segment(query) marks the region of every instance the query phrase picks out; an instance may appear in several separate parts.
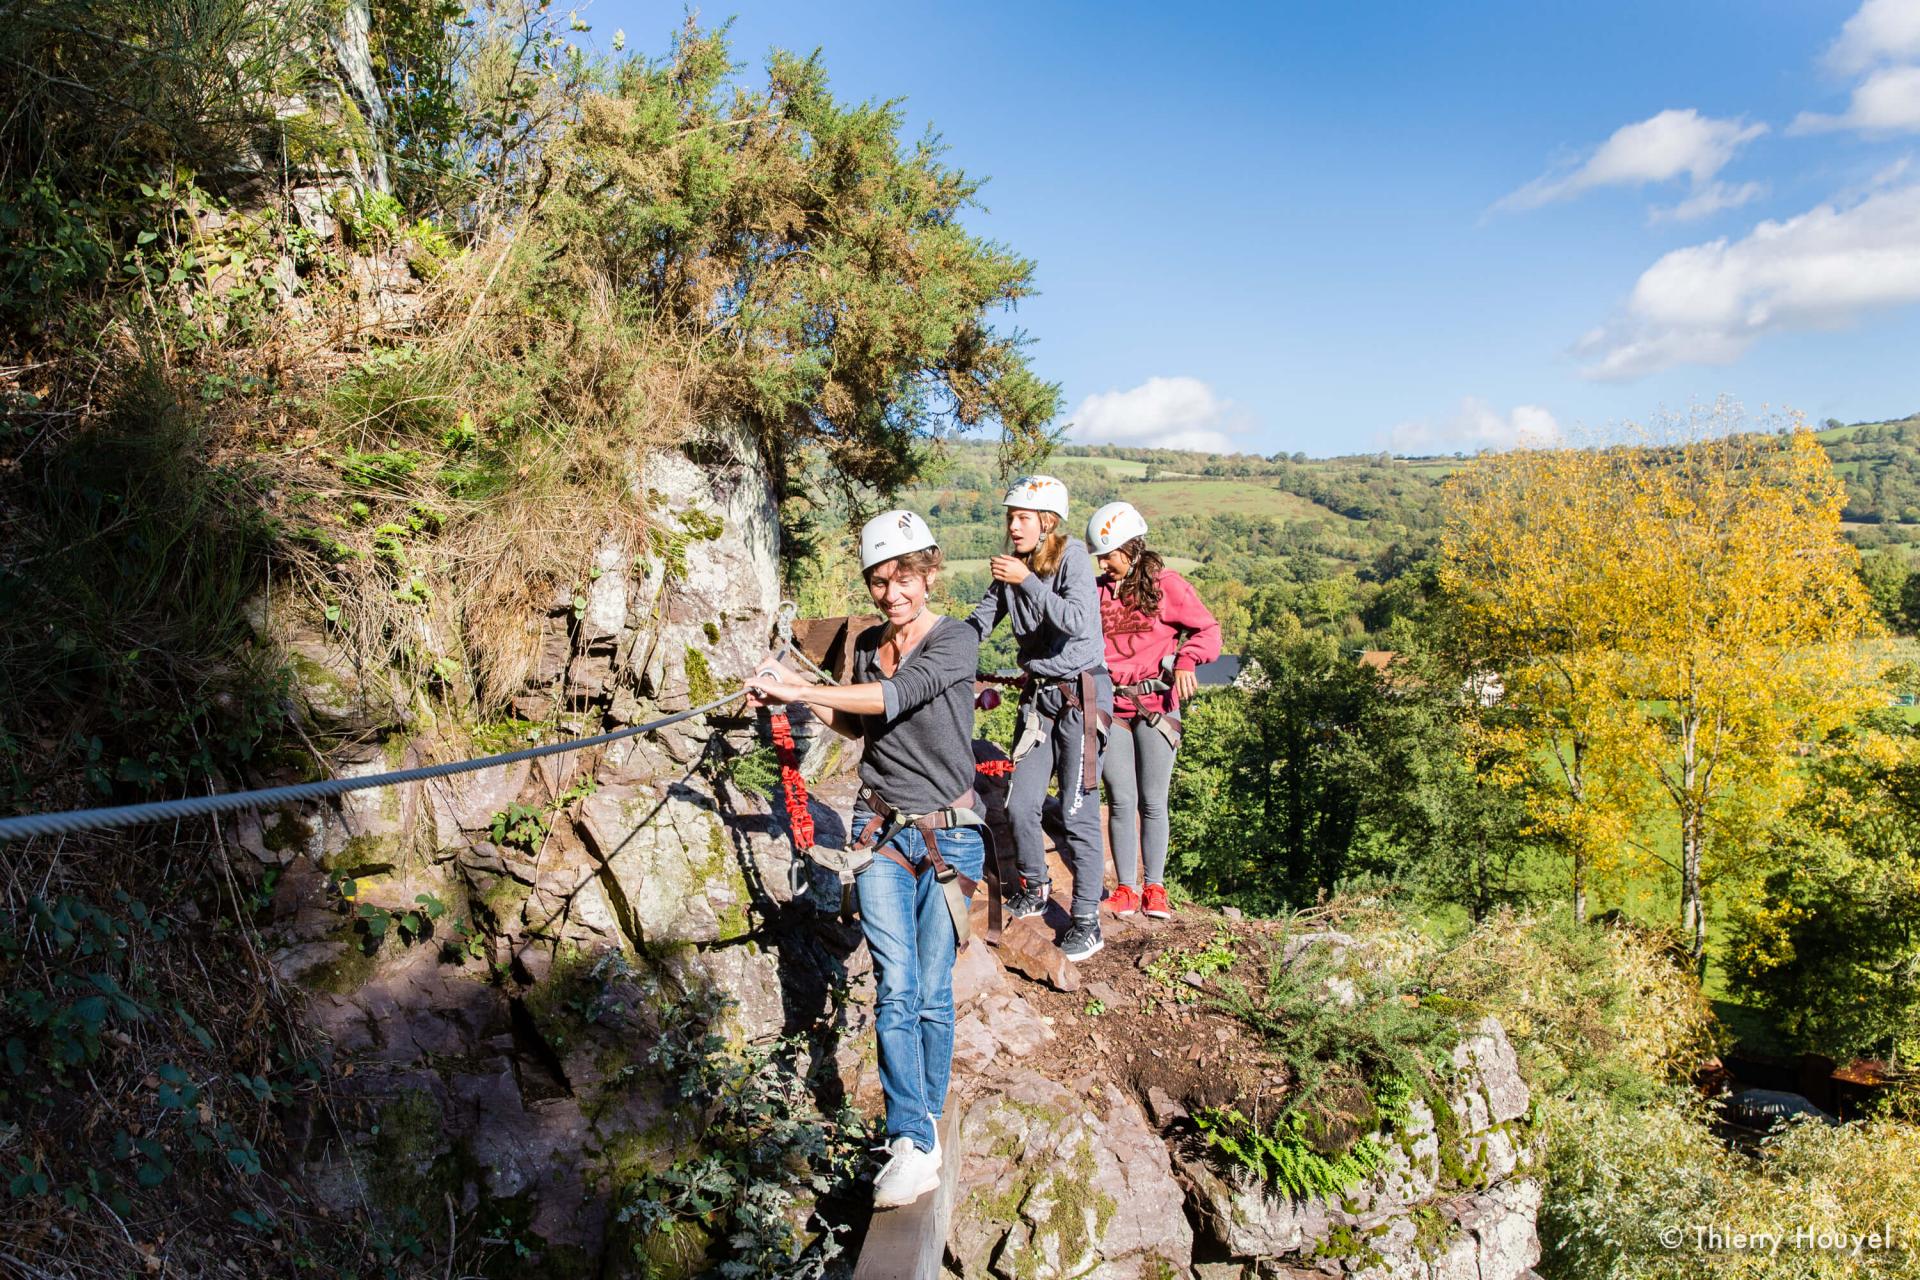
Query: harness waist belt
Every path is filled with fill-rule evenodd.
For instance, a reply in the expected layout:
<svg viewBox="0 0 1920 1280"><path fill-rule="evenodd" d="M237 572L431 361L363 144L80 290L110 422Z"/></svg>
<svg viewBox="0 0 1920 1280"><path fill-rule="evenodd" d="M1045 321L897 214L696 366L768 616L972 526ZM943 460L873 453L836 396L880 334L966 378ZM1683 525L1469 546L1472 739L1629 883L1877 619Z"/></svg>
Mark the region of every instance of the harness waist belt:
<svg viewBox="0 0 1920 1280"><path fill-rule="evenodd" d="M1088 668L1071 677L1030 677L1027 694L1047 688L1058 688L1066 705L1081 711L1083 722L1081 792L1090 792L1099 785L1099 734L1106 726L1099 723L1097 695L1096 668Z"/></svg>
<svg viewBox="0 0 1920 1280"><path fill-rule="evenodd" d="M929 868L942 886L959 944L965 946L970 936L969 900L979 882L953 869L941 856L935 834L938 830L966 826L984 826L984 821L975 809L976 795L971 787L951 804L927 814L901 814L870 788L862 788L860 798L874 815L850 847L856 850L875 849L917 878ZM927 856L922 864L911 863L891 842L894 836L909 825L921 833Z"/></svg>

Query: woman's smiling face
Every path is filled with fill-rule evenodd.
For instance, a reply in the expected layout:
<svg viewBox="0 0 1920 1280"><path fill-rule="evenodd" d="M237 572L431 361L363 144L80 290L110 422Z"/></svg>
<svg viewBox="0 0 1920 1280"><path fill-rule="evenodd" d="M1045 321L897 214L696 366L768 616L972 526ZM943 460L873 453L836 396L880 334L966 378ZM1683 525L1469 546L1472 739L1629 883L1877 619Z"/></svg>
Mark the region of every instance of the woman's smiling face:
<svg viewBox="0 0 1920 1280"><path fill-rule="evenodd" d="M873 602L890 624L903 626L913 621L926 606L937 570L924 573L907 570L902 567L901 560L896 558L875 566L867 572L866 581Z"/></svg>

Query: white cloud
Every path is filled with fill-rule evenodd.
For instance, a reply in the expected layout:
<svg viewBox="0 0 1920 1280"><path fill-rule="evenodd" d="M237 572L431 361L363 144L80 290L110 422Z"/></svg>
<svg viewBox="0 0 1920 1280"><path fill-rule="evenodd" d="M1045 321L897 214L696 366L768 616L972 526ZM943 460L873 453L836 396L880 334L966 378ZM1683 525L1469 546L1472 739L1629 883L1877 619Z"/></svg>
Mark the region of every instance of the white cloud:
<svg viewBox="0 0 1920 1280"><path fill-rule="evenodd" d="M1416 455L1510 449L1518 446L1551 444L1563 438L1561 430L1552 413L1540 405L1519 405L1503 416L1482 398L1464 397L1454 415L1444 421L1410 421L1395 425L1388 433L1388 446L1396 453Z"/></svg>
<svg viewBox="0 0 1920 1280"><path fill-rule="evenodd" d="M1747 182L1736 186L1715 181L1673 206L1652 208L1649 212L1649 222L1654 224L1694 220L1725 210L1741 206L1765 194L1766 186L1759 182Z"/></svg>
<svg viewBox="0 0 1920 1280"><path fill-rule="evenodd" d="M1790 125L1789 133L1804 134L1850 129L1873 133L1920 131L1920 66L1898 66L1876 70L1854 89L1848 110L1838 116L1803 111Z"/></svg>
<svg viewBox="0 0 1920 1280"><path fill-rule="evenodd" d="M1089 442L1231 453L1233 446L1225 430L1234 412L1232 404L1218 396L1205 382L1189 376L1155 377L1127 391L1112 390L1084 397L1072 416L1072 437Z"/></svg>
<svg viewBox="0 0 1920 1280"><path fill-rule="evenodd" d="M1844 74L1855 74L1881 62L1920 58L1920 3L1915 0L1865 0L1861 7L1846 23L1825 56L1825 62L1832 70Z"/></svg>
<svg viewBox="0 0 1920 1280"><path fill-rule="evenodd" d="M1639 276L1622 315L1613 324L1589 333L1575 349L1592 360L1582 373L1595 380L1628 380L1678 363L1727 364L1739 359L1760 336L1773 331L1842 327L1872 309L1920 302L1920 183L1882 191L1845 208L1829 202L1786 221L1763 221L1737 242L1722 238L1667 253Z"/></svg>
<svg viewBox="0 0 1920 1280"><path fill-rule="evenodd" d="M1741 146L1767 132L1766 124L1749 124L1741 119L1712 119L1691 108L1665 110L1649 119L1620 127L1572 171L1542 176L1502 198L1492 207L1497 211L1528 210L1602 186L1638 186L1688 176L1696 190L1705 189Z"/></svg>

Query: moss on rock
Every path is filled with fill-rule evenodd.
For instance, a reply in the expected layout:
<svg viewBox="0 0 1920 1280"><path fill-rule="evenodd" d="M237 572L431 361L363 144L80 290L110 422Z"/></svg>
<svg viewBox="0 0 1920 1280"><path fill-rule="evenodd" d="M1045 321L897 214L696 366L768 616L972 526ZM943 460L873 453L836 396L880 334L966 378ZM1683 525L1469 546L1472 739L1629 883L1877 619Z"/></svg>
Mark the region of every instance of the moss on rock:
<svg viewBox="0 0 1920 1280"><path fill-rule="evenodd" d="M1027 1241L1004 1252L998 1263L1017 1280L1035 1280L1052 1266L1044 1244L1055 1240L1059 1265L1069 1268L1093 1251L1119 1208L1112 1196L1093 1187L1097 1169L1092 1147L1083 1136L1071 1159L1033 1159L1030 1151L1007 1128L994 1125L990 1150L1013 1159L1014 1180L997 1195L977 1189L967 1203L989 1222L1012 1222L1023 1218L1031 1225ZM1004 1104L1044 1123L1065 1127L1066 1116L1056 1108L1004 1099Z"/></svg>

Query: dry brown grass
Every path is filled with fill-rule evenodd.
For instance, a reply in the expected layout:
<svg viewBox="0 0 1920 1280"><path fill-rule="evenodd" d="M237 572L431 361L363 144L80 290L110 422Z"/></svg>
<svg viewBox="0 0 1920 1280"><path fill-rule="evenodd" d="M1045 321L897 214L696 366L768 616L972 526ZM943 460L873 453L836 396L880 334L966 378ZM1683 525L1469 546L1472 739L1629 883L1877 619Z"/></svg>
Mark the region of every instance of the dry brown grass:
<svg viewBox="0 0 1920 1280"><path fill-rule="evenodd" d="M393 669L490 713L522 687L540 644L539 620L584 588L595 553L611 539L636 556L646 545L649 500L640 483L646 454L686 439L694 430L699 372L691 355L657 340L656 328L619 316L614 291L603 279L545 279L546 265L504 237L454 263L424 299L420 337L384 350L404 361L368 396L369 370L380 351L344 368L321 363L309 370L303 399L316 410L294 440L277 440L284 512L308 535L285 544L284 562L314 621L327 617L367 670ZM410 456L409 466L355 468L352 458L398 451Z"/></svg>

